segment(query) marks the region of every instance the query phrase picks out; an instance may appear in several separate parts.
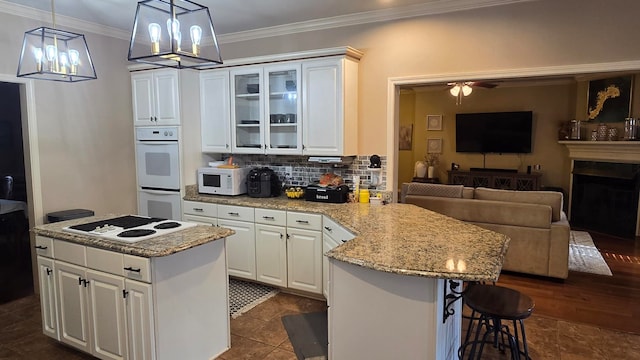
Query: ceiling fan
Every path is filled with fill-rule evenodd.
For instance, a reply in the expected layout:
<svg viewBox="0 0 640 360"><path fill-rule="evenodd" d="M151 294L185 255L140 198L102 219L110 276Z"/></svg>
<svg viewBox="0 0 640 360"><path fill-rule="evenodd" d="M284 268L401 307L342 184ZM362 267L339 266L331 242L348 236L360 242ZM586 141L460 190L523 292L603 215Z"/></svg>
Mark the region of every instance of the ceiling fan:
<svg viewBox="0 0 640 360"><path fill-rule="evenodd" d="M464 82L453 82L446 84L450 87L449 91L452 96L456 97L456 105L460 105L462 97L470 95L473 91L473 87L479 87L491 89L491 88L495 88L498 84L487 82L469 81Z"/></svg>

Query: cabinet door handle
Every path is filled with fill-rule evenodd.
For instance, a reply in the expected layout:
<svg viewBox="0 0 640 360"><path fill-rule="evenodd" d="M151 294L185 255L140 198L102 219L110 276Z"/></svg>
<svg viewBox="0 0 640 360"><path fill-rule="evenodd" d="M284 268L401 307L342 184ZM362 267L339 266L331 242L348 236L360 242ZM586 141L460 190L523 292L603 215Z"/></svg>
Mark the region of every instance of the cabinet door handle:
<svg viewBox="0 0 640 360"><path fill-rule="evenodd" d="M123 289L122 291L123 297L124 298L126 299L129 292L127 290Z"/></svg>
<svg viewBox="0 0 640 360"><path fill-rule="evenodd" d="M47 276L51 274L52 272L52 270L48 268L46 268L46 272Z"/></svg>
<svg viewBox="0 0 640 360"><path fill-rule="evenodd" d="M84 281L83 279L83 283L85 288L88 287L88 286L90 283L91 282L85 279Z"/></svg>
<svg viewBox="0 0 640 360"><path fill-rule="evenodd" d="M289 239L290 239L290 236L287 232L286 238Z"/></svg>
<svg viewBox="0 0 640 360"><path fill-rule="evenodd" d="M309 224L309 221L305 220L296 220L297 223L305 224Z"/></svg>
<svg viewBox="0 0 640 360"><path fill-rule="evenodd" d="M284 234L280 233L280 239L283 239L283 235Z"/></svg>
<svg viewBox="0 0 640 360"><path fill-rule="evenodd" d="M274 220L274 217L272 216L263 216L263 219L268 220Z"/></svg>
<svg viewBox="0 0 640 360"><path fill-rule="evenodd" d="M201 208L194 208L192 209L196 212L202 212L205 211Z"/></svg>
<svg viewBox="0 0 640 360"><path fill-rule="evenodd" d="M228 212L228 215L233 216L239 216L239 213L235 212Z"/></svg>
<svg viewBox="0 0 640 360"><path fill-rule="evenodd" d="M228 150L229 147L229 144L225 144L225 146Z"/></svg>
<svg viewBox="0 0 640 360"><path fill-rule="evenodd" d="M150 116L150 121L153 122L153 116Z"/></svg>
<svg viewBox="0 0 640 360"><path fill-rule="evenodd" d="M134 272L140 273L141 269L139 268L134 268L130 266L129 267L125 267L124 269L129 271Z"/></svg>
<svg viewBox="0 0 640 360"><path fill-rule="evenodd" d="M324 227L327 231L332 232L332 228L327 226Z"/></svg>
<svg viewBox="0 0 640 360"><path fill-rule="evenodd" d="M46 250L47 248L47 246L36 245L35 248L41 250Z"/></svg>
<svg viewBox="0 0 640 360"><path fill-rule="evenodd" d="M79 286L83 284L82 283L83 279L80 277L78 277L78 284Z"/></svg>
<svg viewBox="0 0 640 360"><path fill-rule="evenodd" d="M342 239L341 241L344 243L345 243L349 240Z"/></svg>

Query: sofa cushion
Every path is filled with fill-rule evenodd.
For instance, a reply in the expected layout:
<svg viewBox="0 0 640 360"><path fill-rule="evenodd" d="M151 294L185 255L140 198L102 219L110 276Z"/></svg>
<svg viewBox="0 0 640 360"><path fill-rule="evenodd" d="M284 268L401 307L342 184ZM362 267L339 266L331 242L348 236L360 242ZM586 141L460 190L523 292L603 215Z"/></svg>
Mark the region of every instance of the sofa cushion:
<svg viewBox="0 0 640 360"><path fill-rule="evenodd" d="M549 191L523 191L507 190L484 188L476 188L474 192L474 199L487 200L536 204L547 205L551 207L552 211L552 221L557 221L561 220L562 214L563 195L559 192Z"/></svg>
<svg viewBox="0 0 640 360"><path fill-rule="evenodd" d="M439 197L458 198L462 198L464 186L462 185L447 185L439 184L417 183L409 183L408 186L406 195L411 195L432 196Z"/></svg>

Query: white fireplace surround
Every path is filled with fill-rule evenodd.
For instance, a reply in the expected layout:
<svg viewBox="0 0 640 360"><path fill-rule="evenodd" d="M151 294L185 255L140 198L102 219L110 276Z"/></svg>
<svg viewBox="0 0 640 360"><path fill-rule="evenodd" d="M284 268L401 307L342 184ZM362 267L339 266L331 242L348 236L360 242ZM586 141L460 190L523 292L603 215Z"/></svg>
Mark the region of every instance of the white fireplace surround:
<svg viewBox="0 0 640 360"><path fill-rule="evenodd" d="M560 144L564 144L569 149L569 157L571 160L571 172L573 172L574 162L583 160L588 161L613 162L618 163L631 163L640 164L640 141L559 141ZM635 235L640 237L640 199L639 202L639 207L636 223L636 230ZM569 204L569 217L570 219L571 200L573 189L573 176L570 179Z"/></svg>

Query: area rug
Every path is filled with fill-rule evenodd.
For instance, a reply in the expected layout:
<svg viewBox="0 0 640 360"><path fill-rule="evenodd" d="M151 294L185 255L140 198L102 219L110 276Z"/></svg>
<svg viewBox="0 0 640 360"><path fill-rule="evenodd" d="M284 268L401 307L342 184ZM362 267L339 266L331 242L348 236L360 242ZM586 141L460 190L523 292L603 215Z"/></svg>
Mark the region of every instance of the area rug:
<svg viewBox="0 0 640 360"><path fill-rule="evenodd" d="M328 359L328 328L327 311L283 316L281 319L298 360L324 360Z"/></svg>
<svg viewBox="0 0 640 360"><path fill-rule="evenodd" d="M256 306L274 296L279 292L278 289L264 285L232 279L229 279L229 309L231 318L236 318Z"/></svg>
<svg viewBox="0 0 640 360"><path fill-rule="evenodd" d="M611 271L598 249L595 246L591 237L588 232L580 231L571 231L570 234L569 259L569 270L571 271L591 273L595 274L612 276Z"/></svg>

